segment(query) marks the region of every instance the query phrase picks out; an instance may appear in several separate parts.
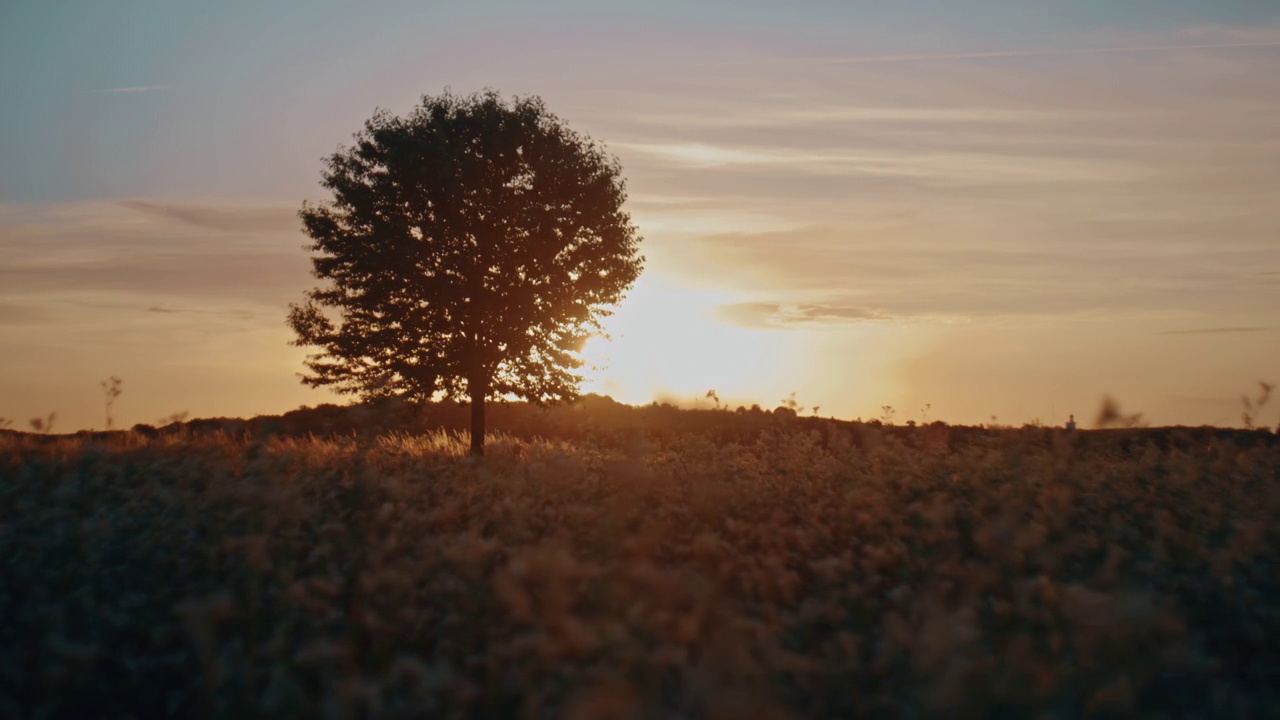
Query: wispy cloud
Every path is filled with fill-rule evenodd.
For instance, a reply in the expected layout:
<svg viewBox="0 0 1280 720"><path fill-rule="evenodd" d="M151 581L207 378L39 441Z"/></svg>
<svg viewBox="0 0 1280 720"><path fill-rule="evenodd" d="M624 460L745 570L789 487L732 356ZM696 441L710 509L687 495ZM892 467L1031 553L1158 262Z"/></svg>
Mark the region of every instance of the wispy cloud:
<svg viewBox="0 0 1280 720"><path fill-rule="evenodd" d="M679 198L682 202L637 202L636 219L644 227L653 269L761 302L721 309L722 321L755 326L820 322L799 310L805 303L875 310L901 323L980 319L994 322L1131 316L1151 323L1138 332L1203 325L1233 329L1269 325L1263 309L1278 272L1274 205L1280 105L1266 81L1280 65L1280 26L1240 32L1214 27L1170 33L1083 35L1060 43L1081 49L1013 50L981 56L1093 55L1091 63L894 63L907 59L944 59L956 54L876 56L823 68L785 62L740 68L718 67L689 73L671 88L621 92L602 133L622 159L638 198Z"/></svg>
<svg viewBox="0 0 1280 720"><path fill-rule="evenodd" d="M9 325L32 324L42 322L48 318L48 313L46 309L39 305L27 303L27 304L4 302L0 302L0 325Z"/></svg>
<svg viewBox="0 0 1280 720"><path fill-rule="evenodd" d="M174 220L197 227L232 232L277 232L300 231L301 224L293 207L231 206L189 203L185 204L156 202L140 200L120 201L122 207L155 216Z"/></svg>
<svg viewBox="0 0 1280 720"><path fill-rule="evenodd" d="M722 321L743 327L758 328L791 328L830 325L842 325L887 319L886 315L877 311L861 307L837 304L817 303L788 304L763 302L742 302L717 306L714 314Z"/></svg>
<svg viewBox="0 0 1280 720"><path fill-rule="evenodd" d="M867 148L854 151L838 148L799 148L780 146L742 147L699 142L677 143L617 142L610 147L643 155L672 166L698 169L719 168L758 168L807 174L883 178L905 178L943 183L974 183L1081 182L1124 179L1141 179L1144 170L1135 164L1114 159L1024 154L1016 157L989 152L967 152L925 147L880 150Z"/></svg>
<svg viewBox="0 0 1280 720"><path fill-rule="evenodd" d="M1173 330L1156 333L1158 335L1194 335L1217 334L1240 334L1266 332L1273 331L1275 328L1259 326L1242 326L1240 327L1220 327L1188 329Z"/></svg>
<svg viewBox="0 0 1280 720"><path fill-rule="evenodd" d="M206 315L218 315L243 320L252 320L258 317L255 313L241 309L222 309L214 310L190 308L177 308L165 306L154 305L146 308L146 312L160 314L183 314Z"/></svg>
<svg viewBox="0 0 1280 720"><path fill-rule="evenodd" d="M696 236L681 243L682 256L665 271L735 292L767 296L765 304L728 308L721 319L738 324L764 326L781 322L833 322L839 308L853 309L844 319L861 319L866 308L880 315L911 322L961 321L972 318L1084 317L1101 313L1138 313L1153 317L1169 312L1215 313L1222 327L1254 326L1254 308L1266 303L1259 283L1241 282L1249 274L1246 268L1274 250L1239 247L1195 248L1191 243L1172 247L1162 226L1091 230L1093 237L1083 236L1082 225L1054 225L1011 216L997 223L945 210L930 222L908 217L894 224L871 217L845 225L763 233L730 233Z"/></svg>
<svg viewBox="0 0 1280 720"><path fill-rule="evenodd" d="M1053 119L1056 115L1037 111L1002 108L918 106L874 106L844 103L816 102L797 107L777 106L743 103L730 107L708 108L703 112L684 110L636 114L633 119L645 125L662 128L746 128L781 126L796 127L848 123L901 123L1004 124Z"/></svg>
<svg viewBox="0 0 1280 720"><path fill-rule="evenodd" d="M757 64L767 62L819 65L843 65L907 63L959 60L971 60L1113 54L1167 52L1198 50L1236 49L1280 47L1280 40L1269 41L1184 44L1141 45L1118 47L1070 48L1023 50L1006 50L953 53L918 54L898 54L817 58L787 58L768 61L747 61L723 64L728 66Z"/></svg>
<svg viewBox="0 0 1280 720"><path fill-rule="evenodd" d="M97 94L139 94L143 93L163 91L171 89L172 85L147 85L143 86L131 86L123 87L103 88L91 91Z"/></svg>
<svg viewBox="0 0 1280 720"><path fill-rule="evenodd" d="M126 298L133 313L141 306L159 314L170 308L195 307L205 310L248 304L281 307L298 296L308 282L307 255L299 249L299 232L292 208L237 202L166 202L138 200L123 202L93 202L24 206L0 206L0 254L7 260L0 268L0 302L37 297L65 298L88 294Z"/></svg>

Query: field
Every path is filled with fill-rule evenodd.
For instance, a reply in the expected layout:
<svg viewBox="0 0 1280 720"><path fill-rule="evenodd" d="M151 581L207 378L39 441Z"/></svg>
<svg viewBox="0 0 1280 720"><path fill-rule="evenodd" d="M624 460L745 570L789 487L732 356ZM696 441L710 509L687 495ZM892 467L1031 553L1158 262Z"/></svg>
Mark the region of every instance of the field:
<svg viewBox="0 0 1280 720"><path fill-rule="evenodd" d="M248 426L225 422L74 437L0 433L0 717L387 718L1280 717L1280 442L1269 432L1000 430L884 427L769 414L604 408L547 422L542 440L510 410L480 463L465 456L466 440L444 430L293 433L287 416Z"/></svg>

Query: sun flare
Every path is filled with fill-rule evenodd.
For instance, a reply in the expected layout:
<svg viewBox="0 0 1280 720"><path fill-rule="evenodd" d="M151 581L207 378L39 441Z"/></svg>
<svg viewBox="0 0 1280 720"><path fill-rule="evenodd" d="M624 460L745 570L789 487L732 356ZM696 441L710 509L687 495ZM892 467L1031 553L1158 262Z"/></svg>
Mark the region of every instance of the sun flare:
<svg viewBox="0 0 1280 720"><path fill-rule="evenodd" d="M789 369L783 338L777 333L730 325L714 317L717 306L740 301L741 297L727 293L693 288L668 278L648 275L641 278L614 314L603 322L608 337L598 336L589 339L581 355L586 362L584 391L609 395L622 402L641 403L663 399L689 404L712 388L727 402L752 402L761 389Z"/></svg>

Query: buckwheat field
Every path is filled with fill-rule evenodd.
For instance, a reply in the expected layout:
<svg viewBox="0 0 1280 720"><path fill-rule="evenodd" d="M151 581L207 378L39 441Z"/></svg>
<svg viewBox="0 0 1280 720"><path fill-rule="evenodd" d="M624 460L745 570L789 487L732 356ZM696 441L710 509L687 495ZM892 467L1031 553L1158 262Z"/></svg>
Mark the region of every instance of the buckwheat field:
<svg viewBox="0 0 1280 720"><path fill-rule="evenodd" d="M707 425L661 433L618 424L498 435L481 461L466 456L466 442L447 431L307 434L180 428L72 437L0 434L0 718L371 718L1278 717L1280 710L1280 449L1271 433L1112 431L909 429L817 420L671 411Z"/></svg>

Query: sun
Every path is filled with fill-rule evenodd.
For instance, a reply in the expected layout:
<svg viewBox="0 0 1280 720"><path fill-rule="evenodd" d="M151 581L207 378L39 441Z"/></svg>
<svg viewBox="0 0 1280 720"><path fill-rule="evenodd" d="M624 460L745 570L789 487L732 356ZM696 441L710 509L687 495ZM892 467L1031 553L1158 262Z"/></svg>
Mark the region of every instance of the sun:
<svg viewBox="0 0 1280 720"><path fill-rule="evenodd" d="M788 353L780 333L731 325L717 318L716 310L721 305L741 301L741 297L713 290L700 289L668 277L643 275L614 314L602 323L609 338L598 336L588 340L582 352L587 380L582 391L609 395L618 401L639 404L655 400L691 402L711 389L728 402L752 402L782 374L788 373Z"/></svg>

